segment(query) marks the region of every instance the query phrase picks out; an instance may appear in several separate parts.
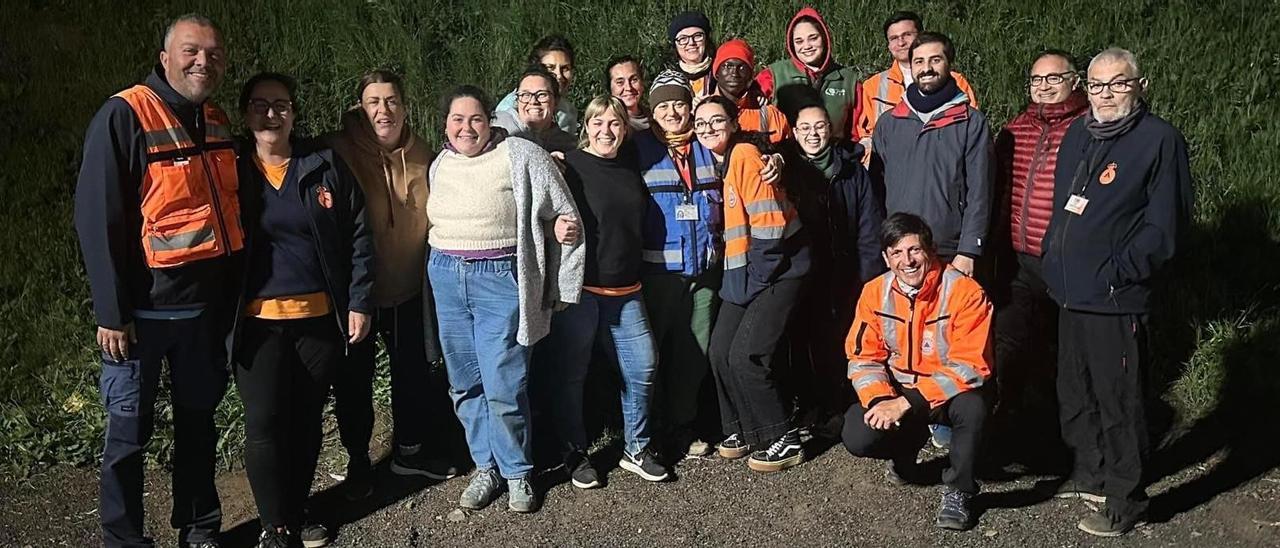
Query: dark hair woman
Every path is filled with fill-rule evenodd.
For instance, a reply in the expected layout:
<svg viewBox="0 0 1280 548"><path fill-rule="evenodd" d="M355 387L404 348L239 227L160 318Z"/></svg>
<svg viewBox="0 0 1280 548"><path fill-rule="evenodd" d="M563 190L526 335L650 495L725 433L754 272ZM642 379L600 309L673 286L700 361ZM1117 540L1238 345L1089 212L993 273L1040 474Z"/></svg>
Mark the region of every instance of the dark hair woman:
<svg viewBox="0 0 1280 548"><path fill-rule="evenodd" d="M307 546L324 546L328 540L324 527L306 521L303 507L309 494L321 443L321 414L331 384L348 346L359 343L367 335L370 324L373 254L373 241L365 222L363 193L343 161L330 150L307 146L293 136L297 104L295 81L281 74L263 73L252 77L242 88L240 107L251 136L238 161L240 214L246 235L240 311L233 341L236 386L244 405L246 432L245 463L262 526L261 547L286 547L297 537Z"/></svg>
<svg viewBox="0 0 1280 548"><path fill-rule="evenodd" d="M424 289L427 225L428 169L433 155L427 142L414 132L408 121L409 102L400 75L385 69L367 72L356 86L356 104L341 116L341 128L323 138L346 162L365 194L367 220L375 245L372 334L381 337L389 357L394 448L389 469L394 473L445 480L459 473L450 461L448 447L431 440L455 440L460 429L453 415L443 374L430 366L440 358L432 303ZM377 337L372 336L352 347L334 385L335 409L341 440L349 456L344 488L347 498L358 499L372 492L373 470L368 452L374 424L373 391Z"/></svg>
<svg viewBox="0 0 1280 548"><path fill-rule="evenodd" d="M549 332L553 309L578 301L582 283L584 249L578 242L577 207L558 169L547 152L528 140L506 137L504 131L490 126L491 104L487 94L472 86L460 86L442 99L447 145L430 167L431 195L427 205L430 253L427 270L435 300L441 342L456 412L462 423L476 470L458 502L463 508L481 509L493 501L505 480L510 511L534 512L540 503L529 480L533 472L527 387L530 347Z"/></svg>
<svg viewBox="0 0 1280 548"><path fill-rule="evenodd" d="M575 107L567 97L575 77L575 51L568 39L558 34L552 34L543 37L532 46L527 61L528 66L541 67L554 76L557 83L558 97L565 99L558 101L554 117L556 123L562 130L571 134L576 134L578 123L578 113ZM497 111L516 112L518 88L504 96L496 107Z"/></svg>
<svg viewBox="0 0 1280 548"><path fill-rule="evenodd" d="M779 471L803 462L804 456L797 429L791 424L792 404L779 380L774 357L789 321L809 266L809 248L796 211L780 190L762 180L759 173L765 161L756 146L737 140L737 104L721 95L705 99L694 112L693 129L701 145L711 152L724 187L724 276L720 294L722 302L710 340L710 356L719 398L723 432L729 436L719 446L722 457L739 458L755 448L747 462L751 469L764 472Z"/></svg>

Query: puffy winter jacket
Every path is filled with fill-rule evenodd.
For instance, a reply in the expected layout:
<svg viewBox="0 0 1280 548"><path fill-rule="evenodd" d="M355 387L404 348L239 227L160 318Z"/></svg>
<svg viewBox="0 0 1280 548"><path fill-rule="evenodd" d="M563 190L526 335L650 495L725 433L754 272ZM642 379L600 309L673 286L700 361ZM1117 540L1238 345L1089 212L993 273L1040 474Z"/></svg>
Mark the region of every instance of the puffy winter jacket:
<svg viewBox="0 0 1280 548"><path fill-rule="evenodd" d="M996 142L998 165L999 188L1002 194L1002 214L1008 214L1010 240L1015 251L1039 257L1042 252L1041 243L1049 224L1053 211L1054 174L1059 147L1067 129L1075 119L1085 114L1088 108L1087 100L1083 92L1078 91L1071 94L1065 102L1051 104L1032 104L1008 123L998 136Z"/></svg>

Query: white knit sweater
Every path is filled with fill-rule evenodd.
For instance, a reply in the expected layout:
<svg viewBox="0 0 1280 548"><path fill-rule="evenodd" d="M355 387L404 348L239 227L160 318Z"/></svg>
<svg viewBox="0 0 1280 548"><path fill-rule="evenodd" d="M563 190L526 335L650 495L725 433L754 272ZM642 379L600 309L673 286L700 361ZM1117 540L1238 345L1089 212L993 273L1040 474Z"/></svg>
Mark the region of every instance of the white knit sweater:
<svg viewBox="0 0 1280 548"><path fill-rule="evenodd" d="M519 321L517 343L530 347L548 333L554 306L559 302L578 303L580 295L585 261L585 247L580 239L574 246L563 246L555 241L552 224L559 215L578 216L577 208L563 177L549 154L537 145L524 139L509 137L493 150L480 156L507 157L510 163L511 195L515 204L516 222L516 270L519 300ZM440 187L440 177L470 159L460 154L445 150L432 163L428 180L431 187L429 202L436 200L444 188L474 188L473 181L447 182Z"/></svg>

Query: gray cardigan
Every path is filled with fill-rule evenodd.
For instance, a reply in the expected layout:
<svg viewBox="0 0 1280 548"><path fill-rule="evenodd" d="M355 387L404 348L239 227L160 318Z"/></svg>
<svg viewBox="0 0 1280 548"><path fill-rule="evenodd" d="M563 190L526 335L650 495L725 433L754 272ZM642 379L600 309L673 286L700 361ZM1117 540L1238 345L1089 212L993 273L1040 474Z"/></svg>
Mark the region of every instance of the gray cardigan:
<svg viewBox="0 0 1280 548"><path fill-rule="evenodd" d="M530 347L549 332L551 317L557 303L578 303L584 274L585 248L582 237L574 246L564 246L555 241L553 229L555 219L562 214L578 217L577 208L563 177L548 153L537 145L525 139L508 137L491 153L506 150L509 156L513 194L517 209L516 275L519 299L519 320L517 343ZM459 154L446 149L435 159L430 168L429 181L435 181L437 167L443 162L448 162Z"/></svg>

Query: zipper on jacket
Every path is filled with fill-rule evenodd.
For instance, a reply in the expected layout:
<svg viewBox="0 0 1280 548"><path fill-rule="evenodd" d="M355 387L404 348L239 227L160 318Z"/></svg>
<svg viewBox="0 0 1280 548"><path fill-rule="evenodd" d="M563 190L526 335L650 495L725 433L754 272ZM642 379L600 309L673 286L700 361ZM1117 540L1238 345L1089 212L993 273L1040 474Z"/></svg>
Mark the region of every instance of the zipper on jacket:
<svg viewBox="0 0 1280 548"><path fill-rule="evenodd" d="M914 349L914 321L915 299L909 297L909 314L907 327L908 331L908 339L907 352L908 356L907 365L907 372L915 374L913 365Z"/></svg>
<svg viewBox="0 0 1280 548"><path fill-rule="evenodd" d="M1045 125L1042 129L1041 134L1037 142L1032 159L1029 165L1026 187L1024 193L1019 231L1020 245L1023 250L1028 249L1027 234L1027 228L1029 212L1029 203L1035 187L1035 176L1038 170L1046 159L1047 150L1042 150L1044 146L1051 126Z"/></svg>
<svg viewBox="0 0 1280 548"><path fill-rule="evenodd" d="M217 184L208 165L208 159L205 146L207 142L207 128L205 123L203 106L199 106L200 112L196 119L201 125L205 140L195 146L201 159L201 164L206 176L207 184L211 192L211 199L220 236L224 246L223 256L229 256L232 252L232 245L229 239L218 195L219 191Z"/></svg>

